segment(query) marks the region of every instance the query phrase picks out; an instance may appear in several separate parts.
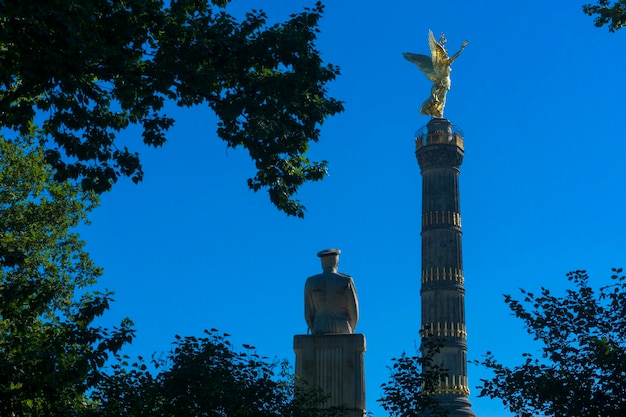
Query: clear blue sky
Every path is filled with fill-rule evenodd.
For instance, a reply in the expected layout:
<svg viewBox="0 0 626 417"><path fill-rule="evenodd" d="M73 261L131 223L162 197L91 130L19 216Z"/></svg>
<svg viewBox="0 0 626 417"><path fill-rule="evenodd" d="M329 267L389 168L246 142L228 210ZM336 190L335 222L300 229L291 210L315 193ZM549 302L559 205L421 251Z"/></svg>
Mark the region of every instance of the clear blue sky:
<svg viewBox="0 0 626 417"><path fill-rule="evenodd" d="M330 94L345 101L346 111L324 124L320 143L313 145L309 156L330 161L330 174L324 181L305 186L298 197L309 207L304 220L289 218L274 209L264 192L249 192L245 181L255 170L244 151L229 149L215 136L216 120L208 109L169 110L178 120L163 149L148 150L131 131L124 138L143 157L145 180L137 187L128 181L117 184L91 216L92 226L81 229L91 255L106 271L97 287L116 291L116 301L102 323L109 326L128 316L135 322L138 336L126 353L146 356L168 350L175 334L199 336L204 328L216 328L233 335L233 342L255 344L260 354L293 360L292 335L306 333L302 297L305 278L321 271L316 251L330 247L341 248L340 271L354 276L362 312L357 331L367 336L366 369L368 409L378 417L387 415L376 403L392 357L415 348L418 343L419 311L421 177L414 154L413 133L429 120L417 111L432 86L417 68L402 58L401 52L428 53L427 34L445 32L451 54L468 38L470 44L454 65L445 116L465 132L465 159L461 169L461 200L469 359L477 359L489 349L506 364L520 363L520 353L536 349L520 322L509 315L501 294L548 287L558 292L567 286L565 272L587 268L596 284L607 282L612 266L626 266L623 239L626 231L625 154L626 67L625 32L612 33L596 27L581 11L582 0L504 2L498 1L375 1L328 1L318 45L326 61L341 66L342 76L330 86ZM240 15L245 9L262 8L276 21L313 4L313 0L234 1L229 10ZM475 388L470 398L479 417L506 416L499 402L478 398ZM470 389L475 387L485 371L470 365Z"/></svg>

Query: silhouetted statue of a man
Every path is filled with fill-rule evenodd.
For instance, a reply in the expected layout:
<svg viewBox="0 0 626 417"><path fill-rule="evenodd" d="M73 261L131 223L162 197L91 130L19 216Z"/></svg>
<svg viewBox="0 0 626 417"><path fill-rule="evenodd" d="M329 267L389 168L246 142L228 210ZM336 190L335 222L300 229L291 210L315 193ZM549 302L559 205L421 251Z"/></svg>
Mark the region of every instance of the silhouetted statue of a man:
<svg viewBox="0 0 626 417"><path fill-rule="evenodd" d="M328 334L353 334L358 320L358 301L353 280L349 275L342 274L337 272L339 255L341 251L337 249L326 249L316 254L321 258L323 273L308 278L305 285L305 318L308 328L313 335Z"/></svg>

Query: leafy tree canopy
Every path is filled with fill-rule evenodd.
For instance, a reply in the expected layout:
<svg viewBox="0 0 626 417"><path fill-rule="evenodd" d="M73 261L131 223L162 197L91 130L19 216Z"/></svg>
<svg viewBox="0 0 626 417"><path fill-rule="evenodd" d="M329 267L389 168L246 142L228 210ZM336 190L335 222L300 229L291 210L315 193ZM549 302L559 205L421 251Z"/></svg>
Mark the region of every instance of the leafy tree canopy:
<svg viewBox="0 0 626 417"><path fill-rule="evenodd" d="M595 27L601 27L608 24L608 31L613 32L622 28L626 23L626 0L619 0L612 3L608 0L598 0L597 4L587 4L583 6L583 10L587 15L595 17L594 21Z"/></svg>
<svg viewBox="0 0 626 417"><path fill-rule="evenodd" d="M289 215L303 216L304 207L293 197L303 182L321 180L326 172L326 161L312 162L305 157L310 143L319 140L319 127L327 117L343 110L341 102L327 96L326 84L338 75L338 68L323 62L314 44L323 7L319 1L313 8L294 15L286 22L268 26L264 12L252 11L240 22L223 10L229 0L171 0L166 4L160 0L53 0L42 2L7 0L0 3L0 126L21 135L32 132L35 127L43 132L46 146L46 160L55 170L56 180L79 180L84 189L99 193L107 190L121 177L129 177L135 182L141 181L143 174L138 152L115 144L120 132L133 125L141 128L143 143L161 147L174 120L163 112L167 101L183 107L207 104L220 118L217 135L233 148L241 146L247 150L257 169L256 175L247 181L253 191L267 188L272 203Z"/></svg>
<svg viewBox="0 0 626 417"><path fill-rule="evenodd" d="M99 371L111 353L117 352L124 343L130 341L133 332L128 321L124 321L119 328L108 330L94 325L93 320L108 308L110 294L86 293L85 290L101 273L83 249L83 243L72 229L84 220L87 212L98 202L93 194L83 192L67 182L53 181L51 170L45 163L43 149L25 135L20 139L8 141L0 137L0 416L43 416L72 415L86 404L85 392L101 378Z"/></svg>
<svg viewBox="0 0 626 417"><path fill-rule="evenodd" d="M441 341L430 337L423 338L422 353L410 356L403 352L399 358L392 358L391 373L389 381L381 385L384 394L378 401L385 411L389 412L391 417L420 417L424 416L437 417L445 417L449 414L440 404L439 400L435 394L447 371L434 361L441 346Z"/></svg>
<svg viewBox="0 0 626 417"><path fill-rule="evenodd" d="M309 417L338 416L333 410L326 411L319 408L325 398L317 391L304 387L287 374L285 364L281 367L276 363L256 354L252 346L244 345L244 351L238 352L227 338L213 329L203 337L177 337L169 354L163 358L153 358L148 365L142 359L130 365L125 358L113 366L112 373L101 381L92 397L98 405L98 415L115 417L127 415L138 417L167 416L194 417L198 416L261 417ZM149 368L155 369L158 373L154 376Z"/></svg>
<svg viewBox="0 0 626 417"><path fill-rule="evenodd" d="M590 416L599 417L626 416L626 281L621 269L614 269L611 284L596 290L590 287L585 270L568 273L568 279L577 286L561 297L554 296L548 289L542 288L539 295L523 291L524 301L518 301L507 295L504 299L516 317L522 319L528 332L543 345L540 358L526 352L524 363L510 369L496 360L489 352L482 364L492 370L494 375L492 379L483 381L481 396L501 399L506 407L520 417L528 417L540 415L559 417Z"/></svg>

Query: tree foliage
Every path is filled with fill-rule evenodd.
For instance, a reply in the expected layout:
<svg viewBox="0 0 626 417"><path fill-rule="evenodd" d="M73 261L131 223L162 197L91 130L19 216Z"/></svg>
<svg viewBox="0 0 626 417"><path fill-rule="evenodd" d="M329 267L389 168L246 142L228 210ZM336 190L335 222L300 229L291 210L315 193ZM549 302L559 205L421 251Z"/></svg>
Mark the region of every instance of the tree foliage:
<svg viewBox="0 0 626 417"><path fill-rule="evenodd" d="M488 354L482 364L491 369L494 374L492 379L483 381L481 396L501 399L506 407L520 417L529 417L539 415L562 417L584 416L605 417L626 415L626 281L621 269L614 269L610 284L596 291L588 285L588 276L584 270L568 273L568 279L577 286L561 297L554 296L548 289L542 288L539 295L523 291L524 301L518 301L507 295L504 299L516 317L522 319L529 333L543 345L540 358L526 352L524 363L513 368L507 367L496 360L492 354Z"/></svg>
<svg viewBox="0 0 626 417"><path fill-rule="evenodd" d="M94 282L101 272L93 263L83 248L83 244L72 229L85 220L86 213L98 202L92 194L82 192L67 182L53 182L51 171L44 161L43 150L31 139L26 137L14 141L0 140L0 414L7 416L27 416L72 415L85 405L85 392L101 378L99 371L111 353L115 352L133 336L129 321L124 321L118 329L108 330L94 325L93 320L108 308L110 294L86 293L85 288Z"/></svg>
<svg viewBox="0 0 626 417"><path fill-rule="evenodd" d="M626 23L626 0L619 0L612 3L608 0L598 0L596 4L585 4L583 7L583 12L590 16L595 16L594 23L596 27L601 27L608 24L608 30L611 32L621 29Z"/></svg>
<svg viewBox="0 0 626 417"><path fill-rule="evenodd" d="M211 416L246 417L250 416L267 417L318 417L334 415L318 408L325 398L317 391L304 388L286 373L286 368L256 354L252 346L243 345L245 350L237 352L227 337L212 329L202 338L177 336L171 352L164 358L154 358L147 365L142 358L130 365L125 358L114 365L111 374L101 381L93 395L102 416L178 416L182 417ZM159 372L154 376L149 368Z"/></svg>
<svg viewBox="0 0 626 417"><path fill-rule="evenodd" d="M343 110L341 102L327 96L326 84L338 75L338 68L324 63L315 47L318 22L324 9L320 2L282 23L267 26L263 11L250 11L241 22L223 10L229 0L171 0L166 4L161 0L53 0L42 2L8 0L0 3L0 126L24 135L37 126L45 135L47 160L55 170L56 180L78 179L85 190L106 191L121 177L129 177L135 182L141 181L143 174L138 152L118 144L118 134L131 126L140 127L143 143L161 147L174 120L165 113L165 104L171 102L182 107L205 105L214 110L220 120L217 135L231 147L245 147L256 166L257 174L247 182L252 190L268 189L271 202L289 215L303 216L303 206L293 197L303 182L321 180L326 172L326 162L310 162L305 155L310 143L319 140L319 127L327 117Z"/></svg>
<svg viewBox="0 0 626 417"><path fill-rule="evenodd" d="M439 401L434 393L440 385L445 369L433 362L439 350L440 346L433 338L431 341L422 347L422 353L410 356L403 352L399 358L392 358L390 381L382 384L383 395L378 401L385 411L389 412L392 417L421 417L425 416L436 417L444 417L448 415L447 410L440 406Z"/></svg>

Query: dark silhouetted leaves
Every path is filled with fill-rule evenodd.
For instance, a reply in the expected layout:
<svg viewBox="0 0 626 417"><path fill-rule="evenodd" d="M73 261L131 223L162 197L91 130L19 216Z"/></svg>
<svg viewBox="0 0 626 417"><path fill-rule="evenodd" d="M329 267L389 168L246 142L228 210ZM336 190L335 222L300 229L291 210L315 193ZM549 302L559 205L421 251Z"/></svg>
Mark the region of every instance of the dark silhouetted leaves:
<svg viewBox="0 0 626 417"><path fill-rule="evenodd" d="M523 355L525 362L513 368L509 368L498 362L492 354L488 352L481 364L492 370L494 376L488 380L482 380L481 395L501 399L506 407L519 417L528 417L540 415L558 417L591 416L606 417L626 415L626 282L621 269L614 269L610 284L597 290L590 288L586 271L573 271L566 276L577 288L566 291L565 296L557 297L543 287L537 296L527 292L524 302L520 302L507 295L504 299L516 317L521 318L528 332L543 345L537 357L527 353Z"/></svg>
<svg viewBox="0 0 626 417"><path fill-rule="evenodd" d="M404 353L398 358L392 358L390 381L381 385L384 394L378 401L384 409L393 417L420 417L424 416L437 417L446 417L449 413L439 405L439 400L433 395L446 371L433 361L441 346L437 339L423 339L427 340L422 347L422 354L417 354L413 356L409 356Z"/></svg>
<svg viewBox="0 0 626 417"><path fill-rule="evenodd" d="M244 351L238 352L233 350L226 336L213 329L205 331L206 337L176 337L173 348L165 358L153 358L148 367L141 361L130 366L121 359L112 368L112 373L102 380L92 396L98 403L99 416L133 416L137 417L168 416L193 417L197 416L262 417L340 417L335 411L318 409L326 398L318 392L298 383L289 375L287 365L261 359L253 350L252 345L244 345ZM158 369L160 373L153 375L149 368Z"/></svg>
<svg viewBox="0 0 626 417"><path fill-rule="evenodd" d="M598 0L596 4L587 4L583 6L583 12L590 16L595 16L594 23L596 27L601 27L607 24L609 32L613 32L622 28L626 23L626 0L619 0L612 3L608 0Z"/></svg>
<svg viewBox="0 0 626 417"><path fill-rule="evenodd" d="M323 10L321 3L292 16L284 23L267 25L263 11L252 11L240 22L222 10L229 1L174 0L165 4L159 0L51 0L44 2L9 0L0 2L0 125L23 136L37 128L44 133L47 161L55 170L56 180L79 180L84 189L100 193L109 189L122 176L137 182L144 176L138 152L118 145L118 134L130 126L138 126L144 144L156 147L163 145L174 120L165 114L164 105L169 102L184 107L199 105L211 107L220 119L217 134L230 147L243 147L248 151L257 169L256 175L247 181L252 190L267 189L272 203L287 214L302 217L305 209L294 197L302 183L323 179L327 162L311 162L305 156L310 144L319 140L319 127L327 117L343 110L341 102L327 96L326 84L340 74L337 67L323 63L315 46L318 22Z"/></svg>

